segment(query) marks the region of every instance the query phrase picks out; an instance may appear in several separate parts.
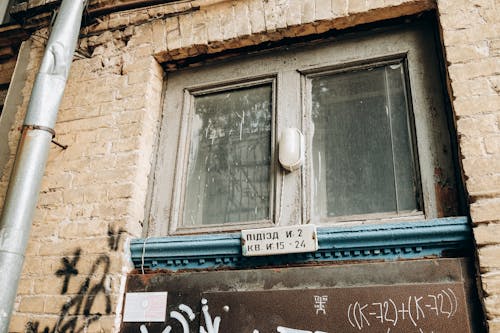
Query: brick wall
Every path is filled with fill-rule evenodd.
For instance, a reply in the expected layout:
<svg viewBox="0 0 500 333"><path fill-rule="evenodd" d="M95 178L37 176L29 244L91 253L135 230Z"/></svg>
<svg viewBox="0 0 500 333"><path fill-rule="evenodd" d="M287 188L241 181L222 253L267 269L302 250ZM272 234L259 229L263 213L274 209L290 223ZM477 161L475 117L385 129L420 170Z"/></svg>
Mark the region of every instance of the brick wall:
<svg viewBox="0 0 500 333"><path fill-rule="evenodd" d="M161 98L163 71L158 62L178 61L190 57L274 41L287 37L299 37L415 13L436 8L442 28L444 49L448 66L450 92L455 113L466 188L470 195L470 207L478 247L486 310L491 330L500 332L500 220L500 12L496 0L442 0L438 1L412 0L200 0L168 4L110 14L84 29L78 49L91 55L74 61L56 127L58 141L69 146L65 151L53 145L44 178L10 332L41 331L73 327L91 332L111 332L118 327L124 275L129 268L126 245L128 238L140 236L145 215L148 181L161 112ZM9 137L10 147L14 151L33 79L33 73L25 84L25 100L19 107L19 116ZM37 38L33 43L29 68L34 72L40 61L42 46ZM3 196L11 163L3 171L0 200Z"/></svg>
<svg viewBox="0 0 500 333"><path fill-rule="evenodd" d="M38 201L15 310L11 323L11 332L42 331L48 326L50 332L57 327L60 331L112 332L115 325L115 312L121 301L124 274L130 269L127 258L126 238L141 236L150 161L156 135L157 121L160 115L160 104L163 81L163 70L152 57L150 46L137 43L125 52L125 43L117 39L99 39L100 45L95 48L91 58L74 61L56 125L57 141L70 146L65 150L52 146ZM28 70L31 74L26 83L26 94L10 136L11 151L14 152L32 84L43 50L39 42L34 41ZM5 193L7 178L12 163L9 163L3 173L2 183L2 198Z"/></svg>
<svg viewBox="0 0 500 333"><path fill-rule="evenodd" d="M486 1L438 1L448 68L462 159L463 171L466 187L470 196L470 210L474 228L474 234L479 254L479 264L484 292L486 313L491 332L500 332L500 236L500 182L500 5L496 0Z"/></svg>

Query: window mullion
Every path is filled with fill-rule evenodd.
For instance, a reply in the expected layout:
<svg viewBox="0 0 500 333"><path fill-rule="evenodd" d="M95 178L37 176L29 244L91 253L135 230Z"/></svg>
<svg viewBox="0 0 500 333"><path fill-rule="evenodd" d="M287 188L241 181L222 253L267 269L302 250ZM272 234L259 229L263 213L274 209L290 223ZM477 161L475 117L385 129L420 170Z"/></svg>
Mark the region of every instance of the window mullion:
<svg viewBox="0 0 500 333"><path fill-rule="evenodd" d="M300 93L301 99L301 104L303 119L302 125L305 136L305 157L304 178L303 199L304 197L303 219L304 223L315 223L320 222L313 216L314 208L315 207L322 204L317 201L326 197L326 193L323 195L319 194L320 190L315 194L315 185L313 179L313 160L315 157L312 153L312 142L314 134L314 125L312 119L312 113L311 80L301 73L301 89Z"/></svg>
<svg viewBox="0 0 500 333"><path fill-rule="evenodd" d="M293 172L286 171L279 165L277 155L279 148L275 150L274 159L276 162L275 172L276 176L275 184L276 188L275 203L275 217L274 222L279 225L285 225L300 224L302 219L302 168ZM275 124L276 128L275 133L276 137L275 141L278 146L281 133L285 129L289 127L301 129L302 131L300 89L300 73L294 70L278 72L277 80L276 99L276 120Z"/></svg>

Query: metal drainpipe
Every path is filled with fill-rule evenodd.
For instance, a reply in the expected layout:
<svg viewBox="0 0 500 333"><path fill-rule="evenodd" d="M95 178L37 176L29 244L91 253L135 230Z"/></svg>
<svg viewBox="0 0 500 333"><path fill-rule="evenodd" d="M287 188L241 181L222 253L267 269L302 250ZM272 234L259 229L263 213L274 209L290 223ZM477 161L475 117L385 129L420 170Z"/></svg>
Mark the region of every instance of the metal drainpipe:
<svg viewBox="0 0 500 333"><path fill-rule="evenodd" d="M88 0L63 0L49 38L38 75L35 80L25 119L13 169L0 221L0 333L7 333L20 277L33 216L47 159L50 144L54 134L54 128L60 103L62 98L80 29L83 11Z"/></svg>

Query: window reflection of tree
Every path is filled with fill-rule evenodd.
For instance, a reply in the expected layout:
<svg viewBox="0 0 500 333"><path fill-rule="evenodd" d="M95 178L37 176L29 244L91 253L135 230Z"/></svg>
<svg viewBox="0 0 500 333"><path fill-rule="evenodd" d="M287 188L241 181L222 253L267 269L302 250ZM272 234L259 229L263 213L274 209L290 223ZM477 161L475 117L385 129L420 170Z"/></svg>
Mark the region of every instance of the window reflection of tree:
<svg viewBox="0 0 500 333"><path fill-rule="evenodd" d="M188 180L188 195L186 199L186 222L196 224L209 224L261 220L269 217L270 167L271 144L272 90L270 86L266 85L201 96L195 99L195 116L201 124L193 128L190 156L190 168Z"/></svg>

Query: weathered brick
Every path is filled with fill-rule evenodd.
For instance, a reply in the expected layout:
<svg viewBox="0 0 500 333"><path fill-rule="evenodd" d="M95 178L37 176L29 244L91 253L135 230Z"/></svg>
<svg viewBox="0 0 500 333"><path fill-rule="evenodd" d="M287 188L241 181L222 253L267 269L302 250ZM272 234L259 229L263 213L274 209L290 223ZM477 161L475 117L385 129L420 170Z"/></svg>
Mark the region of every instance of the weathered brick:
<svg viewBox="0 0 500 333"><path fill-rule="evenodd" d="M497 295L492 295L494 296L489 296L484 299L485 306L486 310L486 315L488 319L496 318L500 316L500 297Z"/></svg>
<svg viewBox="0 0 500 333"><path fill-rule="evenodd" d="M475 136L477 137L479 133L487 134L490 133L496 133L498 129L497 116L492 114L488 115L484 115L473 117L468 117L460 118L457 122L457 129L459 134L462 135L474 137Z"/></svg>
<svg viewBox="0 0 500 333"><path fill-rule="evenodd" d="M456 114L460 116L477 115L483 113L492 113L500 111L500 96L491 95L489 96L482 96L466 98L461 98L455 101L454 104Z"/></svg>
<svg viewBox="0 0 500 333"><path fill-rule="evenodd" d="M500 173L500 156L491 156L493 157L473 158L469 159L465 159L462 161L464 170L466 175L470 175L475 177L483 176Z"/></svg>
<svg viewBox="0 0 500 333"><path fill-rule="evenodd" d="M292 26L299 25L301 22L301 5L302 1L300 0L289 0L288 5L285 9L286 13L286 20L287 26Z"/></svg>
<svg viewBox="0 0 500 333"><path fill-rule="evenodd" d="M179 18L177 17L171 17L173 18L169 18L165 21L167 33L167 45L170 51L171 50L180 48L181 44L181 38L179 22Z"/></svg>
<svg viewBox="0 0 500 333"><path fill-rule="evenodd" d="M485 149L488 154L500 155L500 135L492 135L484 138Z"/></svg>
<svg viewBox="0 0 500 333"><path fill-rule="evenodd" d="M142 71L135 71L128 73L128 84L131 85L140 84L146 82L149 78L150 77L149 73ZM109 102L107 101L101 101L104 102ZM147 60L144 62L148 62Z"/></svg>
<svg viewBox="0 0 500 333"><path fill-rule="evenodd" d="M71 299L67 296L62 295L59 295L55 296L47 296L45 302L44 309L44 313L49 314L57 314L61 313L63 306ZM51 287L48 285L47 283L47 287Z"/></svg>
<svg viewBox="0 0 500 333"><path fill-rule="evenodd" d="M63 191L63 199L64 203L69 204L78 203L82 203L83 201L83 194L85 190L81 188L77 189L72 189L68 188Z"/></svg>
<svg viewBox="0 0 500 333"><path fill-rule="evenodd" d="M56 234L57 230L55 229L53 224L49 224L45 219L41 219L41 223L34 223L32 230L32 237L39 238L48 238L56 236Z"/></svg>
<svg viewBox="0 0 500 333"><path fill-rule="evenodd" d="M45 297L43 296L22 296L18 311L26 313L43 313L44 311L44 305Z"/></svg>
<svg viewBox="0 0 500 333"><path fill-rule="evenodd" d="M195 45L206 45L208 42L207 20L206 13L205 11L198 11L192 15L192 43Z"/></svg>
<svg viewBox="0 0 500 333"><path fill-rule="evenodd" d="M99 318L99 331L97 332L110 332L114 331L113 329L115 326L115 317L113 316L103 316Z"/></svg>
<svg viewBox="0 0 500 333"><path fill-rule="evenodd" d="M219 6L220 12L219 11L221 28L224 40L229 40L236 37L236 28L233 23L235 20L234 11L234 7L232 3L226 3L221 3L220 8Z"/></svg>
<svg viewBox="0 0 500 333"><path fill-rule="evenodd" d="M39 328L40 329L45 331L45 328L49 329L56 326L57 322L58 322L59 316L55 315L41 314L34 314L30 315L30 322L33 323L37 323ZM28 325L26 328L31 327L29 328L33 328L32 326ZM23 331L24 333L27 331Z"/></svg>
<svg viewBox="0 0 500 333"><path fill-rule="evenodd" d="M486 194L491 197L491 193L494 196L500 196L500 174L493 174L485 176L478 175L480 176L469 177L466 181L467 190L470 194L475 196L479 195Z"/></svg>
<svg viewBox="0 0 500 333"><path fill-rule="evenodd" d="M453 82L452 86L453 88L453 94L459 98L462 98L474 96L487 96L494 95L495 92L492 83L488 77L480 77L475 79L464 81L458 82L460 81Z"/></svg>
<svg viewBox="0 0 500 333"><path fill-rule="evenodd" d="M39 254L39 249L40 251L41 244L36 242L29 242L27 246L25 254L28 256L35 255Z"/></svg>
<svg viewBox="0 0 500 333"><path fill-rule="evenodd" d="M460 147L462 155L467 158L480 157L485 156L486 152L484 145L484 139L480 137L462 137L460 141Z"/></svg>
<svg viewBox="0 0 500 333"><path fill-rule="evenodd" d="M110 185L107 190L108 192L108 198L109 200L118 199L130 198L132 197L135 190L135 186L133 184L127 183L129 184L124 184Z"/></svg>
<svg viewBox="0 0 500 333"><path fill-rule="evenodd" d="M76 238L80 236L77 223L73 222L64 222L66 223L62 224L58 227L58 236L62 239L72 239Z"/></svg>
<svg viewBox="0 0 500 333"><path fill-rule="evenodd" d="M119 13L115 14L111 14L108 22L109 26L114 28L117 27L124 26L128 25L130 20L128 15L124 15Z"/></svg>
<svg viewBox="0 0 500 333"><path fill-rule="evenodd" d="M18 313L14 312L11 318L10 324L9 327L9 333L25 333L26 331L26 325L30 319L30 316L22 313Z"/></svg>
<svg viewBox="0 0 500 333"><path fill-rule="evenodd" d="M493 295L498 294L500 293L500 271L494 271L489 273L483 274L482 279L482 283L484 291L489 295Z"/></svg>
<svg viewBox="0 0 500 333"><path fill-rule="evenodd" d="M58 295L61 293L62 285L62 278L60 283L51 276L47 276L49 277L38 278L34 280L34 292L35 294ZM45 304L44 310L46 311L47 301ZM52 313L57 313L55 312L49 312Z"/></svg>
<svg viewBox="0 0 500 333"><path fill-rule="evenodd" d="M370 9L383 8L386 0L369 0L371 1L367 1L369 8Z"/></svg>
<svg viewBox="0 0 500 333"><path fill-rule="evenodd" d="M471 215L473 222L496 221L500 221L500 198L496 199L486 199L476 202L471 205Z"/></svg>
<svg viewBox="0 0 500 333"><path fill-rule="evenodd" d="M356 13L364 12L366 11L368 6L366 0L349 0L348 3L348 12L349 14Z"/></svg>
<svg viewBox="0 0 500 333"><path fill-rule="evenodd" d="M498 61L498 58L491 57L477 60L464 63L455 63L449 66L448 68L452 81L464 81L480 77L485 77L500 72L500 61Z"/></svg>
<svg viewBox="0 0 500 333"><path fill-rule="evenodd" d="M314 21L315 9L315 2L313 1L304 1L302 2L301 15L302 13L301 19L301 23L308 23Z"/></svg>
<svg viewBox="0 0 500 333"><path fill-rule="evenodd" d="M487 224L481 224L474 228L474 234L476 241L479 246L490 245L495 245L500 244L500 223L496 224L497 223L491 223ZM500 278L499 281L500 284Z"/></svg>
<svg viewBox="0 0 500 333"><path fill-rule="evenodd" d="M143 23L149 19L149 15L147 10L138 10L140 11L136 11L133 15L129 15L130 24L137 24Z"/></svg>
<svg viewBox="0 0 500 333"><path fill-rule="evenodd" d="M38 204L42 206L48 206L59 205L63 203L63 200L62 191L59 191L55 190L57 191L52 191L44 192L40 193L39 196Z"/></svg>
<svg viewBox="0 0 500 333"><path fill-rule="evenodd" d="M93 213L95 209L95 205L91 204L81 204L79 205L72 205L69 215L69 219L74 220L88 218L92 218L97 217L93 215Z"/></svg>
<svg viewBox="0 0 500 333"><path fill-rule="evenodd" d="M480 267L482 272L487 272L496 271L500 270L500 263L498 260L498 252L500 249L500 245L493 245L489 246L486 246L479 249L480 261Z"/></svg>
<svg viewBox="0 0 500 333"><path fill-rule="evenodd" d="M77 105L69 109L62 109L58 118L61 122L70 121L81 119L87 117L95 117L99 115L99 108L94 105L88 105L84 106L80 105ZM62 133L56 128L58 135ZM62 126L62 123L59 123L58 126Z"/></svg>
<svg viewBox="0 0 500 333"><path fill-rule="evenodd" d="M235 17L239 18L235 21L236 27L236 34L239 36L243 36L250 35L252 31L249 16L249 8L247 3L243 2L236 2L234 8Z"/></svg>
<svg viewBox="0 0 500 333"><path fill-rule="evenodd" d="M179 25L181 40L181 47L184 47L192 45L193 37L193 15L191 14L186 14L188 15L183 15L179 16Z"/></svg>
<svg viewBox="0 0 500 333"><path fill-rule="evenodd" d="M487 323L489 331L490 332L500 332L500 320L499 320L495 318L494 320L488 320Z"/></svg>
<svg viewBox="0 0 500 333"><path fill-rule="evenodd" d="M332 15L334 18L347 16L349 11L349 4L350 0L332 0Z"/></svg>
<svg viewBox="0 0 500 333"><path fill-rule="evenodd" d="M332 1L330 0L315 0L315 19L317 20L321 20L328 19L332 17Z"/></svg>
<svg viewBox="0 0 500 333"><path fill-rule="evenodd" d="M33 279L31 278L22 278L19 280L18 289L18 295L30 295L33 293L34 289L33 287L34 283Z"/></svg>

